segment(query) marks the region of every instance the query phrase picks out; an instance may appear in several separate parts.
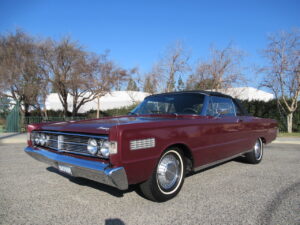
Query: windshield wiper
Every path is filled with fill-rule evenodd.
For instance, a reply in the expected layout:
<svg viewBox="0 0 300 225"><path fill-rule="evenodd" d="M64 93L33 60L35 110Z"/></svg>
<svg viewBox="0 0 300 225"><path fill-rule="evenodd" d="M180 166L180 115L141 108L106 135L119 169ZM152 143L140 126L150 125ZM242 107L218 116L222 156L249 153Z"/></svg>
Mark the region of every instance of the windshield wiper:
<svg viewBox="0 0 300 225"><path fill-rule="evenodd" d="M137 115L138 116L140 114L133 112L129 112L128 115Z"/></svg>
<svg viewBox="0 0 300 225"><path fill-rule="evenodd" d="M153 112L151 113L162 115L173 115L177 116L180 114L176 113L169 113L160 111L156 111L154 110L150 112Z"/></svg>
<svg viewBox="0 0 300 225"><path fill-rule="evenodd" d="M160 111L151 110L151 113L158 114L164 114L162 113L164 112Z"/></svg>

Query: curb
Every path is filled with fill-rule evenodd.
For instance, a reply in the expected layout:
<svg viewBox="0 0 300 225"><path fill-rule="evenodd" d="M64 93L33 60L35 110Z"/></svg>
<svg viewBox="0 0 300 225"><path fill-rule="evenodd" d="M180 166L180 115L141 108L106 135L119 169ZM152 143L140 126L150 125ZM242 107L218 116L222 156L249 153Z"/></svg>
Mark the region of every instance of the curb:
<svg viewBox="0 0 300 225"><path fill-rule="evenodd" d="M18 133L16 134L12 134L4 136L1 136L0 139L0 144L26 144L27 140L27 134L22 133Z"/></svg>
<svg viewBox="0 0 300 225"><path fill-rule="evenodd" d="M286 144L300 144L300 138L296 137L277 137L276 140L275 140L271 143Z"/></svg>
<svg viewBox="0 0 300 225"><path fill-rule="evenodd" d="M271 143L278 144L296 144L300 145L300 140L298 141L274 141Z"/></svg>

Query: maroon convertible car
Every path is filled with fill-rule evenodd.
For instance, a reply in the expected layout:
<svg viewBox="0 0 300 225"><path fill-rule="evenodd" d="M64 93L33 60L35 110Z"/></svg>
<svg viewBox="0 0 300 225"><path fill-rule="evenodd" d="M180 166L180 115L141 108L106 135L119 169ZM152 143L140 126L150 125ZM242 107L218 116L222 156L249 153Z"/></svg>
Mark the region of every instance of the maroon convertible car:
<svg viewBox="0 0 300 225"><path fill-rule="evenodd" d="M59 122L35 124L28 126L28 146L24 149L29 155L36 159L47 163L61 171L75 177L82 177L115 187L121 190L126 190L130 184L139 184L141 190L145 197L151 200L160 202L168 200L177 195L181 188L186 174L242 155L249 163L258 164L263 158L263 145L271 142L276 138L277 130L277 122L271 119L263 119L247 115L237 100L217 92L195 91L186 91L153 95L149 96L127 116L115 117L81 121Z"/></svg>

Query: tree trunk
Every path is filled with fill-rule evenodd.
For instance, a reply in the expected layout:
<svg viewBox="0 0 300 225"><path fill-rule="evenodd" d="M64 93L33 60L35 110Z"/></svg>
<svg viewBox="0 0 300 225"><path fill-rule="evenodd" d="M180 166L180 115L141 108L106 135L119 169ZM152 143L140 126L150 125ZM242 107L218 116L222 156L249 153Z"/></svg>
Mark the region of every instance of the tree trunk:
<svg viewBox="0 0 300 225"><path fill-rule="evenodd" d="M287 116L287 123L288 133L292 133L293 118L293 113L290 112Z"/></svg>
<svg viewBox="0 0 300 225"><path fill-rule="evenodd" d="M29 104L25 103L24 104L24 116L27 117L29 116Z"/></svg>
<svg viewBox="0 0 300 225"><path fill-rule="evenodd" d="M64 116L65 118L68 117L68 104L64 103L63 107L64 109Z"/></svg>
<svg viewBox="0 0 300 225"><path fill-rule="evenodd" d="M77 109L73 108L72 113L72 117L74 118L77 114L76 110Z"/></svg>
<svg viewBox="0 0 300 225"><path fill-rule="evenodd" d="M65 119L67 116L68 118L68 95L69 94L65 93L62 95L61 93L61 96L60 100L63 106L64 114Z"/></svg>
<svg viewBox="0 0 300 225"><path fill-rule="evenodd" d="M73 96L73 102L72 117L73 117L77 116L78 110L79 109L77 105L78 101L78 97L77 96Z"/></svg>
<svg viewBox="0 0 300 225"><path fill-rule="evenodd" d="M45 119L48 120L48 115L46 105L46 100L45 99L47 98L44 98L44 106L43 111Z"/></svg>
<svg viewBox="0 0 300 225"><path fill-rule="evenodd" d="M97 100L97 113L96 117L99 118L100 116L100 98L98 95Z"/></svg>
<svg viewBox="0 0 300 225"><path fill-rule="evenodd" d="M75 117L77 114L77 109L76 104L73 103L72 116L73 117Z"/></svg>
<svg viewBox="0 0 300 225"><path fill-rule="evenodd" d="M44 110L44 116L47 121L48 119L48 115L46 107Z"/></svg>

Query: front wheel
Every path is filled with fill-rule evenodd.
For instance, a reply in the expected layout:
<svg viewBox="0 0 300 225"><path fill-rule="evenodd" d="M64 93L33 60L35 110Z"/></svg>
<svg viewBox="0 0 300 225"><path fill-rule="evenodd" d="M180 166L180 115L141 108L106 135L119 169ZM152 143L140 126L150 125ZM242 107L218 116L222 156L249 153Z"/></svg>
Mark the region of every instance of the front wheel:
<svg viewBox="0 0 300 225"><path fill-rule="evenodd" d="M263 150L264 150L263 146L263 142L262 142L261 138L258 138L255 143L253 148L252 151L246 154L245 153L246 159L249 163L256 164L260 163L262 159L263 155Z"/></svg>
<svg viewBox="0 0 300 225"><path fill-rule="evenodd" d="M185 170L185 159L180 149L174 147L164 152L150 178L145 182L140 185L141 190L145 197L153 201L162 202L166 201L176 196L179 192L184 182Z"/></svg>

